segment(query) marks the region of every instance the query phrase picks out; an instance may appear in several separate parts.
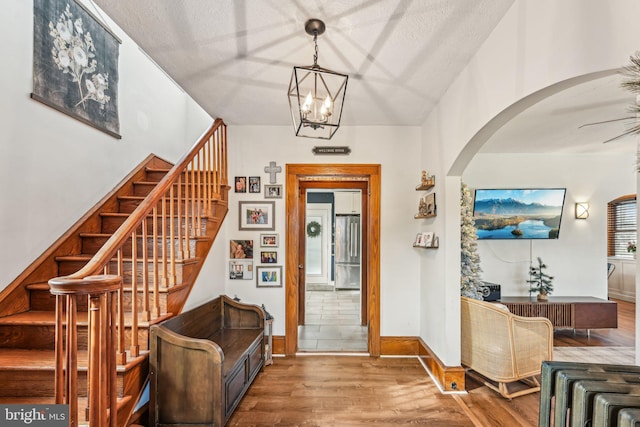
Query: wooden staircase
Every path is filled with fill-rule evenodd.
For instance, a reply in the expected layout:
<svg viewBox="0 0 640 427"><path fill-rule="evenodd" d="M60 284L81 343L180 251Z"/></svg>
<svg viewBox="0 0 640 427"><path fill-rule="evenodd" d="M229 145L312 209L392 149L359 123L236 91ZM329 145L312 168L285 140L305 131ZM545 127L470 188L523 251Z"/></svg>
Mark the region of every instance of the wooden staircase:
<svg viewBox="0 0 640 427"><path fill-rule="evenodd" d="M180 313L227 213L226 135L224 122L217 120L212 127L175 166L153 155L148 157L111 192L45 252L0 294L0 403L36 404L41 403L68 403L71 409L78 408L77 424L126 426L139 420L132 413L146 382L148 374L148 332L150 326ZM91 283L105 279L112 285L109 295L98 296ZM88 317L101 308L94 304L103 304L101 318ZM110 419L115 409L110 402L117 402L117 417ZM92 406L99 409L100 415L90 415ZM99 367L92 371L91 357ZM70 375L64 372L77 372L77 381ZM115 382L106 388L99 388L106 382ZM109 348L97 347L109 343ZM159 193L158 187L167 188Z"/></svg>

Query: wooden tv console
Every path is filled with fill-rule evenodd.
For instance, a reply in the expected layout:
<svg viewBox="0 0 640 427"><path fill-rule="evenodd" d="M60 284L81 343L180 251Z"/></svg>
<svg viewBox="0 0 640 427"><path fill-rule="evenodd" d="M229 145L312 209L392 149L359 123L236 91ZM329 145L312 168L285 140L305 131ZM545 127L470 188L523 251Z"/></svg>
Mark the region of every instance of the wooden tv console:
<svg viewBox="0 0 640 427"><path fill-rule="evenodd" d="M617 302L591 297L549 297L547 301L539 301L534 297L502 297L498 302L507 306L512 313L527 317L544 317L550 320L554 327L561 328L584 329L617 328Z"/></svg>

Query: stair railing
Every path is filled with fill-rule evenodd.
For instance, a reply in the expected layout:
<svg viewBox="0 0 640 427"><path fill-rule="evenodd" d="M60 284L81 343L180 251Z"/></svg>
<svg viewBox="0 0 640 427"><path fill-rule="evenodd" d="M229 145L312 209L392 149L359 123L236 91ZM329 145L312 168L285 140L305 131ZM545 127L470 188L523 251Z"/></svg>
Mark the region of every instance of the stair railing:
<svg viewBox="0 0 640 427"><path fill-rule="evenodd" d="M107 426L107 412L110 426L116 426L116 366L140 355L138 336L139 321L155 320L164 314L160 304L159 293L161 286L168 288L179 285L176 270L177 261L195 257L195 239L203 235L203 219L213 216L213 206L220 198L227 185L227 157L226 126L221 119L216 119L214 123L154 188L82 269L68 276L54 278L49 281L52 294L56 295L56 403L70 404L70 426L78 426L78 333L77 304L79 296L89 297L88 362L88 418L92 426ZM125 290L131 290L130 313L126 313ZM125 334L125 321L130 320L131 333Z"/></svg>

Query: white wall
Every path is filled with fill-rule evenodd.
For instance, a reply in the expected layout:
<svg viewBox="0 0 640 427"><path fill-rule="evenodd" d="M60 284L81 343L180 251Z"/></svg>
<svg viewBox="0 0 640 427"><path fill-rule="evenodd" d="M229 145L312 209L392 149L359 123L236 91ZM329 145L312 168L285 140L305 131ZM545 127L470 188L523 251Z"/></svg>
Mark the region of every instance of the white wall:
<svg viewBox="0 0 640 427"><path fill-rule="evenodd" d="M607 299L607 203L619 196L636 193L635 160L627 155L602 155L480 154L475 156L465 171L462 179L471 188L512 188L553 187L566 188L565 202L558 240L478 240L478 248L484 280L501 284L502 294L506 296L528 296L528 271L531 251L534 265L538 256L548 265L546 272L554 277L554 296L592 296ZM574 210L575 202L590 202L590 216L585 220L575 219Z"/></svg>
<svg viewBox="0 0 640 427"><path fill-rule="evenodd" d="M482 145L501 125L544 94L544 89L567 79L621 67L627 63L629 56L637 50L640 28L634 21L640 12L640 3L632 0L605 2L595 0L537 1L517 0L471 61L450 87L422 126L422 154L424 164L431 164L433 158L426 156L432 144L438 144L444 173L452 178L460 177L470 161ZM440 249L438 256L423 275L420 286L423 292L421 336L446 365L459 365L459 305L450 306L451 295L459 290L459 271L452 270L459 259L459 246L447 245ZM445 220L452 224L459 220L459 208L454 201L444 199L438 205L452 207L435 219L433 227L447 229L446 242L455 242L454 230L441 221ZM455 197L459 180L447 178L442 195ZM434 283L427 280L427 275L445 278L443 282ZM443 328L442 332L431 331L435 326ZM426 291L435 298L424 297Z"/></svg>
<svg viewBox="0 0 640 427"><path fill-rule="evenodd" d="M412 217L418 210L419 193L414 190L420 179L420 167L418 154L420 133L418 127L341 127L331 141L325 141L295 137L291 127L241 126L228 126L229 148L229 171L230 181L235 176L260 176L262 185L269 182L269 175L264 172L264 167L274 160L283 169L283 173L277 174L277 183L282 184L284 193L284 173L286 164L312 163L345 163L382 164L381 213L381 278L381 336L418 336L420 315L419 304L419 266L421 253L411 247L421 224ZM255 281L227 280L226 293L231 296L237 295L242 301L265 306L274 317L274 335L284 335L285 325L285 288L257 289ZM231 193L229 216L226 225L227 246L229 239L252 239L257 246L260 232L238 230L238 201L251 200L264 200L264 194ZM278 265L285 265L285 198L276 200L276 231L280 238L278 253ZM314 156L311 152L312 147L318 145L349 145L353 152L348 156ZM259 247L254 247L254 252L259 253ZM228 252L225 257L228 264Z"/></svg>
<svg viewBox="0 0 640 427"><path fill-rule="evenodd" d="M228 255L228 242L225 237L224 225L218 235L214 243L186 302L183 311L196 307L222 294L226 294L225 289L225 278L228 274L225 275L226 264L225 259ZM226 221L230 221L228 216Z"/></svg>
<svg viewBox="0 0 640 427"><path fill-rule="evenodd" d="M32 88L33 2L25 0L5 0L0 18L0 38L6 41L3 64L0 68L0 196L0 242L0 256L3 260L3 268L0 272L0 289L6 286L151 152L174 163L214 121L198 105L159 70L113 22L107 23L121 40L119 63L119 115L122 140L116 139L29 98ZM91 11L97 10L89 2L85 1Z"/></svg>

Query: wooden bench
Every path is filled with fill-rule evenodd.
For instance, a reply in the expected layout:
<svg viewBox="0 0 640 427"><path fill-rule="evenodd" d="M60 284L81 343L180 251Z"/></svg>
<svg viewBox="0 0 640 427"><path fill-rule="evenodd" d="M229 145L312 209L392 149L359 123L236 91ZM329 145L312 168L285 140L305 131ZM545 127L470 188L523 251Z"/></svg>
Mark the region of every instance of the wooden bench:
<svg viewBox="0 0 640 427"><path fill-rule="evenodd" d="M225 296L221 296L150 328L150 420L152 426L177 426L188 425L209 426L224 426L254 379L264 365L264 313L260 307L237 302Z"/></svg>

